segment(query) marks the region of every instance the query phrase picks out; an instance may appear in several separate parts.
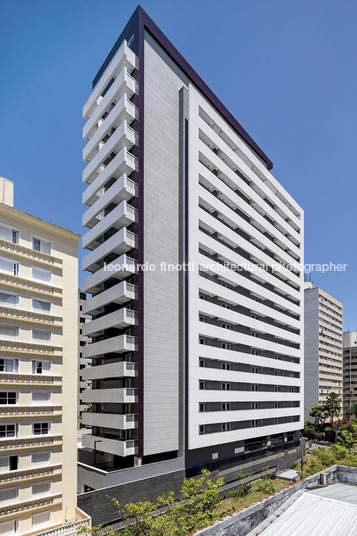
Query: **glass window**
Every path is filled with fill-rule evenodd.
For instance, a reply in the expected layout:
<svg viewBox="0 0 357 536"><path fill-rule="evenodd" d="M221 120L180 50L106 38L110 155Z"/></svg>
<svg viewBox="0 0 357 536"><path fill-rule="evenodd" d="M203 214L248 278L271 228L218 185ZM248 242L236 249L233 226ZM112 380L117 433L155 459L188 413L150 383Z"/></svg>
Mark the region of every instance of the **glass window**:
<svg viewBox="0 0 357 536"><path fill-rule="evenodd" d="M17 393L15 392L0 392L0 404L3 405L11 405L16 404L17 400Z"/></svg>
<svg viewBox="0 0 357 536"><path fill-rule="evenodd" d="M19 264L4 258L0 258L0 272L12 275L18 276L19 272Z"/></svg>
<svg viewBox="0 0 357 536"><path fill-rule="evenodd" d="M16 305L18 304L19 296L14 294L10 294L5 292L0 292L0 302L1 304L12 305Z"/></svg>
<svg viewBox="0 0 357 536"><path fill-rule="evenodd" d="M0 338L7 339L12 339L12 340L17 338L19 333L19 327L15 326L5 325L0 325Z"/></svg>
<svg viewBox="0 0 357 536"><path fill-rule="evenodd" d="M0 372L18 373L18 360L14 359L0 358Z"/></svg>
<svg viewBox="0 0 357 536"><path fill-rule="evenodd" d="M0 505L3 506L9 504L10 504L16 501L18 497L18 492L19 492L18 488L10 488L6 489L0 490Z"/></svg>
<svg viewBox="0 0 357 536"><path fill-rule="evenodd" d="M48 254L52 253L51 252L51 246L50 242L42 239L37 238L33 238L33 249L36 251L42 252Z"/></svg>
<svg viewBox="0 0 357 536"><path fill-rule="evenodd" d="M14 424L6 424L4 425L0 425L0 438L6 438L17 437L18 425Z"/></svg>
<svg viewBox="0 0 357 536"><path fill-rule="evenodd" d="M50 402L51 398L51 392L49 391L34 391L36 392L32 392L32 402L37 404L38 403L45 404Z"/></svg>
<svg viewBox="0 0 357 536"><path fill-rule="evenodd" d="M36 435L47 435L49 434L50 426L48 422L42 422L40 423L34 423L33 426L33 434Z"/></svg>
<svg viewBox="0 0 357 536"><path fill-rule="evenodd" d="M34 360L33 362L32 360L32 373L34 374L38 374L49 373L51 369L51 362L47 361Z"/></svg>
<svg viewBox="0 0 357 536"><path fill-rule="evenodd" d="M47 526L51 523L51 513L52 512L49 511L45 512L41 512L33 515L32 518L32 526L37 528L37 529L41 528L45 528Z"/></svg>
<svg viewBox="0 0 357 536"><path fill-rule="evenodd" d="M19 522L16 520L13 520L9 521L0 523L0 535L3 536L12 536L15 534L19 534Z"/></svg>
<svg viewBox="0 0 357 536"><path fill-rule="evenodd" d="M40 451L40 452L33 453L31 456L31 465L37 467L43 466L49 464L51 460L51 455L49 451L45 451L45 452Z"/></svg>
<svg viewBox="0 0 357 536"><path fill-rule="evenodd" d="M32 306L34 310L44 312L50 312L51 308L51 304L50 302L37 299L32 299Z"/></svg>
<svg viewBox="0 0 357 536"><path fill-rule="evenodd" d="M31 486L31 490L32 496L41 497L46 495L50 493L51 489L51 482L42 482L34 484Z"/></svg>
<svg viewBox="0 0 357 536"><path fill-rule="evenodd" d="M1 225L0 228L0 238L9 242L18 243L18 231L15 230Z"/></svg>

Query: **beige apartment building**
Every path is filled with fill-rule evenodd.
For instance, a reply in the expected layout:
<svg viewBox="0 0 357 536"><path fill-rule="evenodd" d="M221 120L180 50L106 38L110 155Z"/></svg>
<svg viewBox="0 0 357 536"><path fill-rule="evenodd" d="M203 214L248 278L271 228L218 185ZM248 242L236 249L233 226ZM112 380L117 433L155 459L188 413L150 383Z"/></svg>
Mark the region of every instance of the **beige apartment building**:
<svg viewBox="0 0 357 536"><path fill-rule="evenodd" d="M313 406L324 403L329 393L334 392L343 400L343 304L338 300L318 287L314 287L312 283L308 282L305 285L305 375L305 420L311 420L309 413Z"/></svg>
<svg viewBox="0 0 357 536"><path fill-rule="evenodd" d="M357 403L357 331L350 331L343 334L343 401L344 413L346 416L346 411L355 404Z"/></svg>
<svg viewBox="0 0 357 536"><path fill-rule="evenodd" d="M77 369L78 365L78 235L13 208L13 183L0 177L0 437L0 535L33 535L62 536L76 533L79 527L90 525L90 519L76 508Z"/></svg>

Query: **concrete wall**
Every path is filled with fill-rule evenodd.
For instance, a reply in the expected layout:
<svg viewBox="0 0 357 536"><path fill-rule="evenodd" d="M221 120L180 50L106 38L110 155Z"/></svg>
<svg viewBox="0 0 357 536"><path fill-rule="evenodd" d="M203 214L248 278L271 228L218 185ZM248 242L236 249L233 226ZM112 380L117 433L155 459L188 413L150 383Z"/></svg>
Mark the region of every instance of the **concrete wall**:
<svg viewBox="0 0 357 536"><path fill-rule="evenodd" d="M179 70L151 37L148 33L145 40L145 92L144 115L145 144L144 157L144 261L155 265L155 271L144 273L144 456L161 452L178 450L179 446L179 271L164 272L160 270L160 263L164 262L176 264L180 262L179 251L179 89L188 82Z"/></svg>
<svg viewBox="0 0 357 536"><path fill-rule="evenodd" d="M319 289L317 287L310 289L306 289L304 293L305 301L305 348L304 365L305 373L304 377L305 393L305 400L304 404L305 408L304 417L305 420L313 420L309 415L311 408L319 403L319 356L318 337L319 315Z"/></svg>

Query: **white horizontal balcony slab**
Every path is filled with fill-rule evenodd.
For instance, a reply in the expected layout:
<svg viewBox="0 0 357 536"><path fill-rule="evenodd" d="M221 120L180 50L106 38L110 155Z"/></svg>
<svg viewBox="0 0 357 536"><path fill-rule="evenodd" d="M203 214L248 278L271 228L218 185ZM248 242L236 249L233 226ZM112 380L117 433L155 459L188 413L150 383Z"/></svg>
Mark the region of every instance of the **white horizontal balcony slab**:
<svg viewBox="0 0 357 536"><path fill-rule="evenodd" d="M288 300L284 297L243 276L238 272L225 267L221 264L216 267L215 262L211 260L203 255L199 257L202 259L202 265L208 267L208 272L217 273L223 278L247 289L261 297L270 300L274 303L280 305L282 309L286 309L298 315L302 313L299 305ZM210 237L200 232L199 241L206 248L217 252L220 260L224 263L241 265L249 267L249 261L240 255L220 244ZM224 291L229 291L234 303L240 303L242 296L231 290L218 285L221 289L217 295L223 295ZM276 278L272 283L270 278L265 276L272 275L263 270L263 274L257 272L266 282L277 285L280 284ZM202 286L209 280L204 280L205 282L200 281L200 286Z"/></svg>
<svg viewBox="0 0 357 536"><path fill-rule="evenodd" d="M242 383L264 385L271 385L301 387L302 383L301 379L287 376L276 376L273 374L265 374L246 372L241 371L227 370L205 367L201 367L199 371L199 376L200 380L208 381Z"/></svg>
<svg viewBox="0 0 357 536"><path fill-rule="evenodd" d="M199 402L259 402L292 401L299 401L301 404L302 397L301 393L278 392L272 391L253 391L249 390L245 391L231 390L226 391L222 390L205 389L198 391L197 398Z"/></svg>
<svg viewBox="0 0 357 536"><path fill-rule="evenodd" d="M108 378L135 377L137 374L137 367L136 363L124 361L120 362L114 363L109 363L104 365L92 366L86 368L82 370L82 378L85 380L96 380Z"/></svg>
<svg viewBox="0 0 357 536"><path fill-rule="evenodd" d="M135 311L124 307L118 310L100 317L96 319L85 323L82 328L82 334L85 336L93 336L97 334L106 329L114 327L120 329L132 326L137 325L138 313Z"/></svg>
<svg viewBox="0 0 357 536"><path fill-rule="evenodd" d="M100 198L102 194L102 188L110 178L114 177L117 178L124 174L129 174L133 171L138 169L138 162L136 158L128 152L126 148L124 147L104 169L98 171L98 174L95 179L91 182L83 193L82 199L84 204L90 206Z"/></svg>
<svg viewBox="0 0 357 536"><path fill-rule="evenodd" d="M127 124L133 120L132 113L135 109L133 110L132 106L126 104L124 96L116 105L105 119L92 137L87 143L83 149L82 155L83 161L90 162L101 148L103 146L117 133L122 141L122 145L126 147L129 151L134 145L138 145L139 137L137 132ZM104 143L103 140L106 136L110 136Z"/></svg>
<svg viewBox="0 0 357 536"><path fill-rule="evenodd" d="M243 218L219 199L200 185L199 193L199 197L209 205L211 205L221 215L220 220L204 212L211 222L211 226L214 222L214 228L217 232L222 233L225 237L230 238L231 242L239 245L248 251L252 247L252 243L244 239L232 229L229 227L239 228L251 236L251 238L256 240L288 264L292 264L296 261L291 255L284 251L275 243L268 238L254 226ZM297 275L293 274L292 280L298 281ZM262 228L265 232L267 226L262 224ZM227 226L219 220L227 221ZM296 252L300 256L300 251Z"/></svg>
<svg viewBox="0 0 357 536"><path fill-rule="evenodd" d="M122 430L133 429L137 427L137 415L133 414L126 414L124 415L118 414L98 413L88 412L84 412L82 415L82 424L90 426L104 427Z"/></svg>
<svg viewBox="0 0 357 536"><path fill-rule="evenodd" d="M93 227L100 219L99 214L111 203L120 203L123 201L128 201L134 197L138 197L138 184L128 178L126 174L123 174L104 194L99 197L95 203L87 209L82 218L82 223L84 227Z"/></svg>
<svg viewBox="0 0 357 536"><path fill-rule="evenodd" d="M213 303L204 300L200 300L199 305L199 309L201 313L220 319L224 322L228 322L234 324L247 327L251 329L290 341L294 343L301 344L302 342L302 336L295 334L271 324L269 324L246 315L225 308ZM230 330L226 330L228 335Z"/></svg>
<svg viewBox="0 0 357 536"><path fill-rule="evenodd" d="M83 447L95 448L100 451L124 457L127 456L135 455L136 451L135 442L134 440L122 441L121 440L109 439L102 437L89 434L84 434L82 439L82 443Z"/></svg>
<svg viewBox="0 0 357 536"><path fill-rule="evenodd" d="M233 248L239 246L247 252L247 254L251 255L259 260L259 265L263 264L274 269L280 263L273 259L265 253L257 246L240 236L214 217L201 209L199 211L199 220L217 232L223 237L229 240ZM281 291L288 294L297 299L301 299L301 292L292 287L283 281L279 279L265 270L257 272L257 275L274 286L279 286ZM228 256L237 254L231 249L227 250L227 245L220 242L206 235L210 241L212 249L218 253L222 253ZM282 277L287 277L291 284L300 285L300 278L290 271L286 270L281 272ZM244 259L245 264L249 263L248 259Z"/></svg>
<svg viewBox="0 0 357 536"><path fill-rule="evenodd" d="M83 258L82 264L83 270L94 271L97 267L97 263L100 261L110 253L116 253L119 255L125 253L130 250L138 247L138 236L124 228L123 228Z"/></svg>
<svg viewBox="0 0 357 536"><path fill-rule="evenodd" d="M106 290L87 300L83 305L83 314L93 314L99 311L104 306L110 303L116 303L120 304L137 298L137 286L127 282L128 281L122 281L116 285Z"/></svg>
<svg viewBox="0 0 357 536"><path fill-rule="evenodd" d="M95 179L97 174L101 171L101 167L103 163L108 157L112 152L119 153L123 148L126 152L127 158L136 158L127 151L126 145L123 141L129 131L127 131L120 128L119 127L109 139L101 148L87 165L83 171L83 183L91 183ZM128 172L125 168L123 171Z"/></svg>
<svg viewBox="0 0 357 536"><path fill-rule="evenodd" d="M246 353L205 345L199 345L199 358L216 359L225 362L240 363L260 367L275 368L286 371L298 372L302 373L302 364L289 362L261 356L257 356L250 353Z"/></svg>
<svg viewBox="0 0 357 536"><path fill-rule="evenodd" d="M271 435L301 430L304 425L302 418L301 420L296 422L255 427L209 434L198 435L198 426L192 426L192 430L190 430L189 441L189 449L206 447L220 444L231 443Z"/></svg>
<svg viewBox="0 0 357 536"><path fill-rule="evenodd" d="M202 322L200 325L200 336L210 338L216 339L220 341L226 341L235 344L240 344L262 350L271 351L271 352L283 354L290 357L301 358L302 353L300 349L296 349L289 346L280 344L261 338L255 337L235 331L212 325Z"/></svg>
<svg viewBox="0 0 357 536"><path fill-rule="evenodd" d="M97 102L107 85L114 76L115 78L125 65L130 72L134 68L138 68L138 58L128 46L126 40L124 40L103 73L86 101L83 108L83 117L85 118L90 116L93 111L97 106Z"/></svg>
<svg viewBox="0 0 357 536"><path fill-rule="evenodd" d="M278 321L297 329L301 329L301 321L293 318L273 309L270 307L256 301L249 297L240 294L217 283L201 278L200 283L200 289L209 291L213 295L217 295L228 301L245 307L262 316L273 317ZM262 287L257 283L244 277L239 273L228 269L222 270L222 266L217 264L201 254L197 257L201 266L209 264L209 271L221 277L229 283L235 286L239 285L255 294L259 294L262 298L270 300L281 306L283 309L287 309L286 302L282 297L265 288ZM222 309L222 315L226 314Z"/></svg>
<svg viewBox="0 0 357 536"><path fill-rule="evenodd" d="M100 285L109 279L114 278L120 280L127 277L135 272L136 260L124 254L117 259L113 261L87 277L82 284L83 291L94 294L100 290Z"/></svg>
<svg viewBox="0 0 357 536"><path fill-rule="evenodd" d="M126 227L133 223L138 222L138 210L130 205L125 201L124 200L83 236L82 243L83 248L92 250L99 245L98 241L109 229L113 228L118 230L124 227Z"/></svg>
<svg viewBox="0 0 357 536"><path fill-rule="evenodd" d="M207 411L194 414L195 415L190 415L191 424L201 425L206 424L213 424L217 423L245 421L259 419L277 418L295 416L300 416L301 410L299 407L295 408L289 407L291 408L280 408L258 409L223 411Z"/></svg>
<svg viewBox="0 0 357 536"><path fill-rule="evenodd" d="M220 170L232 180L238 183L238 177L231 168L208 147L200 140L198 140L199 147L199 151L206 156L206 157L214 166ZM286 214L294 223L297 227L301 227L302 223L291 211L287 206L283 204L269 188L265 185L263 181L259 181L259 188L267 198L271 200L271 202L277 206L282 208ZM257 175L239 158L239 166L243 174L254 184L257 182ZM257 200L260 206L264 207L269 205L259 195ZM285 222L284 227L293 230L293 228ZM276 210L273 209L273 214L276 214ZM250 187L249 193L252 189Z"/></svg>
<svg viewBox="0 0 357 536"><path fill-rule="evenodd" d="M137 338L132 336L123 334L118 336L113 337L100 341L88 344L82 347L82 353L83 357L87 358L92 357L103 355L110 353L117 353L132 352L137 350Z"/></svg>
<svg viewBox="0 0 357 536"><path fill-rule="evenodd" d="M113 388L109 389L101 389L93 390L89 389L82 392L82 401L86 403L121 403L119 404L128 403L135 403L137 400L137 389L131 388Z"/></svg>

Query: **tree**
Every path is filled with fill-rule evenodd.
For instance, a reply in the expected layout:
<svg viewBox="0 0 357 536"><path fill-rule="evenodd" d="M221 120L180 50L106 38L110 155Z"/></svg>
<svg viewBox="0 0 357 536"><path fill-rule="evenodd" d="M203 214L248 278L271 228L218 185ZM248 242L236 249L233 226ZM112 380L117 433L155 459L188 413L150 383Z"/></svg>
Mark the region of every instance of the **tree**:
<svg viewBox="0 0 357 536"><path fill-rule="evenodd" d="M338 424L337 419L334 423L334 417L338 418L341 413L341 398L334 392L330 392L327 396L325 404L326 410L331 420L333 427L335 431L335 443L337 439L337 428Z"/></svg>
<svg viewBox="0 0 357 536"><path fill-rule="evenodd" d="M352 417L356 418L357 416L357 402L356 402L351 405L351 406L346 409L346 415L349 417L350 421Z"/></svg>
<svg viewBox="0 0 357 536"><path fill-rule="evenodd" d="M313 407L312 408L309 414L310 416L315 418L318 422L318 425L321 426L325 423L325 421L329 415L328 411L324 403Z"/></svg>

